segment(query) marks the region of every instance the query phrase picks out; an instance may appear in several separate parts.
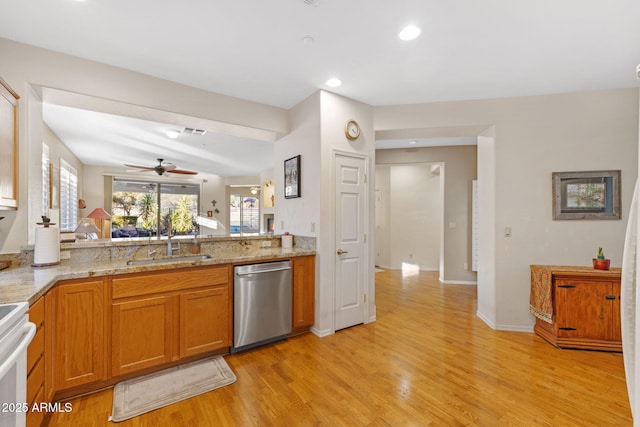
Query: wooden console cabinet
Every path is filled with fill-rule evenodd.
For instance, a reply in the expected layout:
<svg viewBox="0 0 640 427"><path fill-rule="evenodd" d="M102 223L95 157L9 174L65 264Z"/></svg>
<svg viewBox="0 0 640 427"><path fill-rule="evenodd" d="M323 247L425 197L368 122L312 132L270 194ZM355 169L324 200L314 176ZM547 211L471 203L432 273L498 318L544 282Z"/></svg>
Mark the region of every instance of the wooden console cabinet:
<svg viewBox="0 0 640 427"><path fill-rule="evenodd" d="M622 352L620 312L620 286L621 274L619 270L613 271L591 270L587 268L579 268L574 271L566 268L555 270L551 266L551 293L553 305L552 324L537 317L534 332L557 347Z"/></svg>

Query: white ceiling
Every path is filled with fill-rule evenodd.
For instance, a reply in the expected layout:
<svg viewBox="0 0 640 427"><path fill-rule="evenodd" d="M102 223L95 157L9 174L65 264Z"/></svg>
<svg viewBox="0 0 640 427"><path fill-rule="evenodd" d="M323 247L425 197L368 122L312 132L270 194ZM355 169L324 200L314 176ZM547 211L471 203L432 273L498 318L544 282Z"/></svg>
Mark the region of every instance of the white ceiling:
<svg viewBox="0 0 640 427"><path fill-rule="evenodd" d="M26 1L0 0L0 37L6 38L133 70L215 92L286 108L291 107L325 85L327 78L339 77L344 85L331 91L375 106L385 105L534 95L638 86L634 71L640 60L640 0L540 0L536 1L478 0L269 0L192 0L185 2L162 0L32 0ZM139 163L146 157L153 164L160 143L149 143L149 126L158 125L127 122L112 123L120 135L126 131L129 143L139 139L150 145L137 153ZM49 125L64 142L81 132L68 126L79 123L73 109L53 108L45 114ZM422 34L417 40L402 43L396 35L407 23L422 27ZM178 158L172 159L181 168L198 168L197 162ZM90 164L98 161L97 155L84 153L80 159ZM217 142L218 134L210 134L202 150ZM101 143L114 144L105 129ZM248 141L226 141L229 146L244 144ZM242 152L246 156L253 152L253 145ZM314 43L303 43L304 37L313 37ZM82 120L100 120L92 116ZM219 148L216 155L225 155ZM81 137L91 139L92 133Z"/></svg>

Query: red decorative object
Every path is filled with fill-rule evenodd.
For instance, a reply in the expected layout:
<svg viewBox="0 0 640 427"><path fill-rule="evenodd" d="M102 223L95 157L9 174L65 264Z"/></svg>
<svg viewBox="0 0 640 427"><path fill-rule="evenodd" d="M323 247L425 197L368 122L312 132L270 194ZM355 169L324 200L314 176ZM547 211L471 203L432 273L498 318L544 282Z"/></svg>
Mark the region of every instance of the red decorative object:
<svg viewBox="0 0 640 427"><path fill-rule="evenodd" d="M603 270L609 270L610 266L610 261L611 260L607 259L602 260L602 259L593 258L593 263L594 269Z"/></svg>

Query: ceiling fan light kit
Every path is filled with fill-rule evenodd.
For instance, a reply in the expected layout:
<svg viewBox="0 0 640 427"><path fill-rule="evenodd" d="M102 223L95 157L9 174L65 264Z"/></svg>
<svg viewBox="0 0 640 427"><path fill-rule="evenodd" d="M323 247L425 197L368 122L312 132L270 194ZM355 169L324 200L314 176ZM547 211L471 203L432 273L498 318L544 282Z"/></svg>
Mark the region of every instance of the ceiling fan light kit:
<svg viewBox="0 0 640 427"><path fill-rule="evenodd" d="M158 157L158 165L151 167L136 165L125 164L125 166L138 169L142 171L155 171L160 177L166 173L171 173L189 175L195 175L199 172L177 169L176 165L168 163L163 165L164 159Z"/></svg>

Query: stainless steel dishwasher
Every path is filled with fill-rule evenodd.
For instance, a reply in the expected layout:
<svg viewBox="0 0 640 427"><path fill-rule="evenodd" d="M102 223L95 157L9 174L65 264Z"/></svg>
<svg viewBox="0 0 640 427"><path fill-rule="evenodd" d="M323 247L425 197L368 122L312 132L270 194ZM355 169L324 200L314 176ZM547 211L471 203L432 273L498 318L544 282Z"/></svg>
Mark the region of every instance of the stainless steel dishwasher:
<svg viewBox="0 0 640 427"><path fill-rule="evenodd" d="M234 342L232 352L240 351L284 338L291 330L292 314L291 303L291 265L290 261L273 262L239 266L234 267Z"/></svg>

